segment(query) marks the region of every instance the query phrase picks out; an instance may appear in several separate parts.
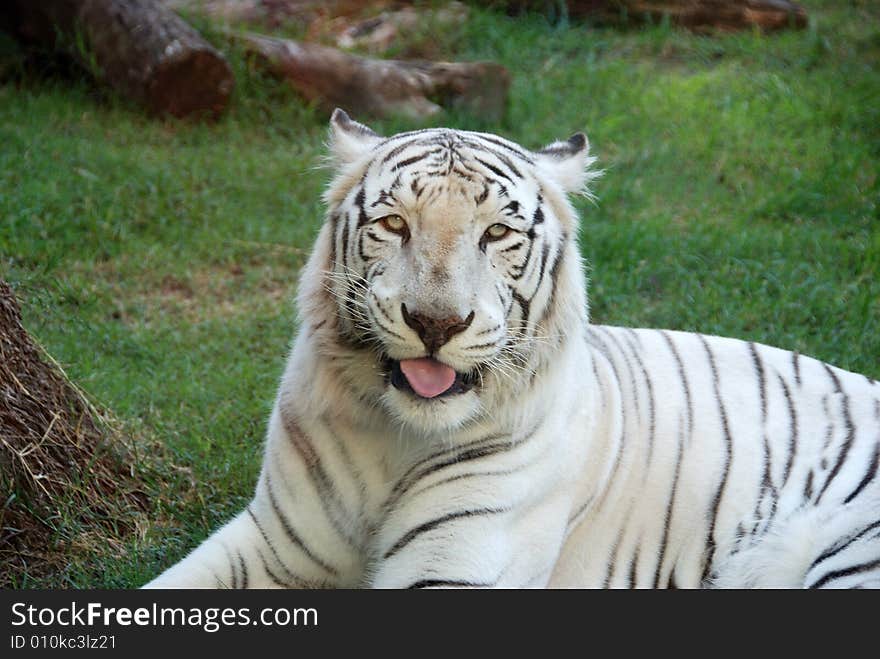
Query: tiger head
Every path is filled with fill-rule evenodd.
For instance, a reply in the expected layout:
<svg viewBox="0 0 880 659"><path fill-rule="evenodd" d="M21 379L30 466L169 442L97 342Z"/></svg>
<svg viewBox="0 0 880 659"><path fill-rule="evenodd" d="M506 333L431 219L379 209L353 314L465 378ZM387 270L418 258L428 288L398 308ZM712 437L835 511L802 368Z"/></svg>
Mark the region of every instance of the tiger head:
<svg viewBox="0 0 880 659"><path fill-rule="evenodd" d="M569 334L579 332L587 316L583 271L576 243L577 219L565 193L582 192L592 176L587 139L581 132L534 153L494 135L433 127L383 138L337 109L331 118L330 147L335 175L325 195L328 216L302 280L299 304L304 323L320 329L319 349L340 362L358 396L405 425L427 433L447 431L498 411L498 407L534 383Z"/></svg>

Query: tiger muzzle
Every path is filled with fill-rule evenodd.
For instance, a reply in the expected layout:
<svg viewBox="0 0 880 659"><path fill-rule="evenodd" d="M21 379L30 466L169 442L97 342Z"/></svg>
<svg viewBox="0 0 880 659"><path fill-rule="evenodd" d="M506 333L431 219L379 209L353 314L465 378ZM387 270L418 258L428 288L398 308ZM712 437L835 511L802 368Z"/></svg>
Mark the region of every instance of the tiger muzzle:
<svg viewBox="0 0 880 659"><path fill-rule="evenodd" d="M429 355L433 355L454 336L468 329L474 318L476 312L472 311L464 320L457 316L452 316L444 318L436 318L415 312L409 312L405 304L401 304L401 311L404 322L419 336Z"/></svg>

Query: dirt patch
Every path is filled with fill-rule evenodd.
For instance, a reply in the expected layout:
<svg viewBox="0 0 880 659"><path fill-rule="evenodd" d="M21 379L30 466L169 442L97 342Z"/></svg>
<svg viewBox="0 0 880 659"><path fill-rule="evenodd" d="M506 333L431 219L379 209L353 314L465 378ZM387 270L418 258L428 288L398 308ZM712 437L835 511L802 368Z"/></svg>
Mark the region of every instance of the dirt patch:
<svg viewBox="0 0 880 659"><path fill-rule="evenodd" d="M175 323L184 322L192 324L221 319L232 319L257 315L292 314L298 274L306 258L305 251L294 248L256 245L251 253L232 262L195 264L187 270L174 272L135 265L125 260L117 260L100 264L83 263L73 268L93 282L96 291L103 289L109 304L107 314L131 327L149 327L162 319L173 318Z"/></svg>
<svg viewBox="0 0 880 659"><path fill-rule="evenodd" d="M172 313L191 322L200 322L217 318L228 318L249 314L270 306L278 306L292 300L295 283L296 271L292 269L282 269L265 266L250 267L246 270L239 265L228 267L211 267L190 272L182 276L166 275L158 287L152 290L142 290L138 300L153 312Z"/></svg>
<svg viewBox="0 0 880 659"><path fill-rule="evenodd" d="M109 414L96 408L22 327L19 305L10 286L0 279L0 498L0 587L26 586L28 578L42 580L66 567L73 552L88 551L100 556L122 551L126 537L145 532L149 498L142 477L147 466L137 453L135 443L123 436Z"/></svg>

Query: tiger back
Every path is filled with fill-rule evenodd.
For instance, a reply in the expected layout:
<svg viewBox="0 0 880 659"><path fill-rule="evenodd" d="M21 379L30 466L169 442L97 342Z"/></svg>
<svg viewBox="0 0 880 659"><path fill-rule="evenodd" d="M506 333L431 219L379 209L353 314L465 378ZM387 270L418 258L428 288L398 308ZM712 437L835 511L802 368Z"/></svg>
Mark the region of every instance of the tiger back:
<svg viewBox="0 0 880 659"><path fill-rule="evenodd" d="M880 486L876 477L880 447L880 384L794 353L748 342L690 333L595 326L588 321L586 283L577 241L578 219L567 195L585 192L594 175L587 139L582 133L533 152L496 135L439 128L382 137L337 109L330 122L334 177L325 195L328 215L299 281L300 328L284 372L268 427L263 465L253 499L246 509L147 586L152 587L807 587L879 586L880 582Z"/></svg>

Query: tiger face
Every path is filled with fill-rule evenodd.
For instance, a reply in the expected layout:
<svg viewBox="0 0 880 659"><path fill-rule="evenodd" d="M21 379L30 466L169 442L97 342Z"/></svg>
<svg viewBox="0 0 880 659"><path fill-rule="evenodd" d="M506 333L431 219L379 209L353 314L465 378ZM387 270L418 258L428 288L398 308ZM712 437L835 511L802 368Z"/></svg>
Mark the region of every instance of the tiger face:
<svg viewBox="0 0 880 659"><path fill-rule="evenodd" d="M582 189L590 176L586 167L592 162L583 133L534 153L494 135L445 129L427 129L383 138L337 109L331 121L332 148L338 171L327 193L329 250L322 279L335 307L336 330L341 341L363 352L376 368L372 391L382 407L401 423L425 432L449 430L492 411L501 393L522 386L522 380L535 370L536 358L564 333L564 304L555 296L567 260L584 286L573 237L576 232L575 217L564 193Z"/></svg>

